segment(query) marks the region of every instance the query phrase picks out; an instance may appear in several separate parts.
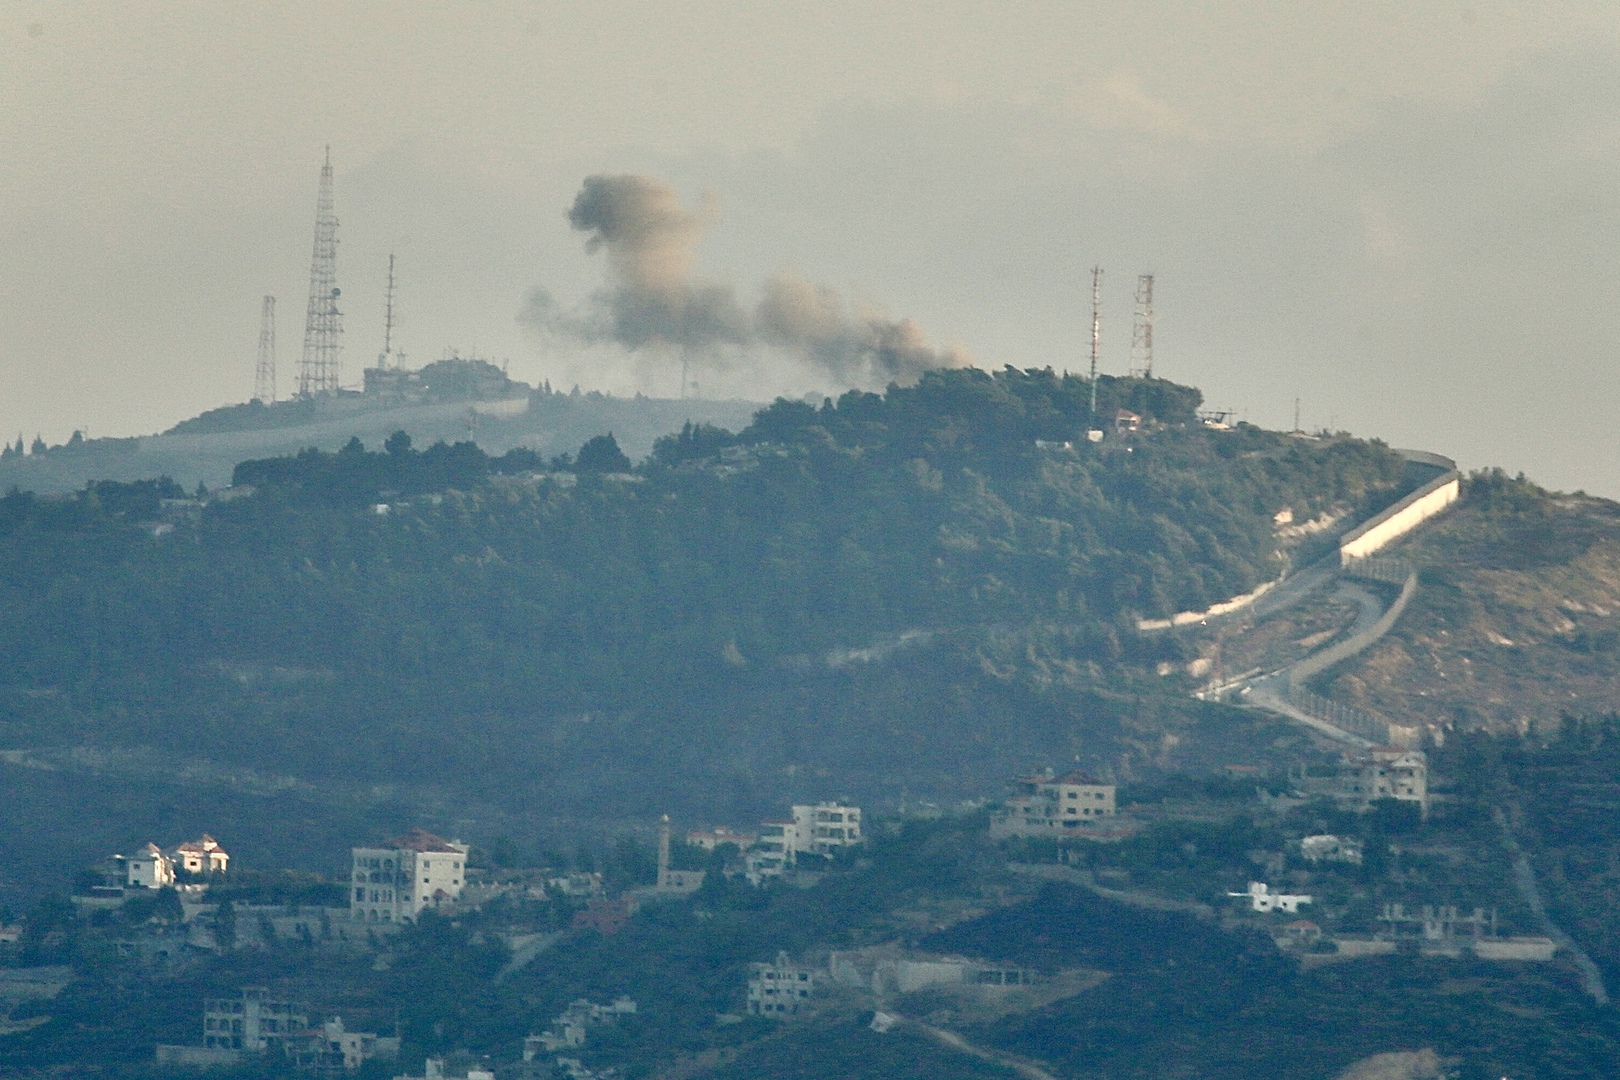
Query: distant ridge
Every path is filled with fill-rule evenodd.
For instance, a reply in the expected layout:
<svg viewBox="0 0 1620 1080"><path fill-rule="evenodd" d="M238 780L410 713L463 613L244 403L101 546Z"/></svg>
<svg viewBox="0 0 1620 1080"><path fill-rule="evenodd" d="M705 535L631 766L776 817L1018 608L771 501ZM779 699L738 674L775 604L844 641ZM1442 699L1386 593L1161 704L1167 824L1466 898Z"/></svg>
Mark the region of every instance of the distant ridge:
<svg viewBox="0 0 1620 1080"><path fill-rule="evenodd" d="M417 446L471 440L495 455L521 446L546 456L575 452L589 438L610 432L631 458L645 457L657 437L676 431L687 421L737 430L746 427L760 403L734 400L720 401L617 397L594 391L563 393L510 380L499 368L482 360L450 359L410 372L394 369L367 371L367 390L266 404L257 401L210 410L154 436L84 440L0 461L0 492L15 487L44 494L78 490L91 480L132 480L169 476L189 490L201 483L213 488L229 485L233 467L243 460L291 454L310 446L333 451L355 436L373 449L397 429L406 431Z"/></svg>

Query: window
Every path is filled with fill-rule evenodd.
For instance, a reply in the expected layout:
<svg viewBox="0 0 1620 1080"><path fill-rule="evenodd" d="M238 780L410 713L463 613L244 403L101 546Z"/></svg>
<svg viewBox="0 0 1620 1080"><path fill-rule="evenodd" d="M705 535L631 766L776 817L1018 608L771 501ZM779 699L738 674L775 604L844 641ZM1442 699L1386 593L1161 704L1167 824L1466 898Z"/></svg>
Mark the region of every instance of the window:
<svg viewBox="0 0 1620 1080"><path fill-rule="evenodd" d="M354 899L357 901L364 901L365 890L361 888L357 888L355 891L355 895Z"/></svg>

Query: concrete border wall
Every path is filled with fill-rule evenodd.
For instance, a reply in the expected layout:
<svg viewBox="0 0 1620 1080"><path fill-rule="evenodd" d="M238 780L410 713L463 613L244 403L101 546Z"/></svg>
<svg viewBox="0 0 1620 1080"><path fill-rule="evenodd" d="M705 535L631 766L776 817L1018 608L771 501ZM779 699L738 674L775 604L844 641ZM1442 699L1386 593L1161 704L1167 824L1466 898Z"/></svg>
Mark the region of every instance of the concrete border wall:
<svg viewBox="0 0 1620 1080"><path fill-rule="evenodd" d="M1397 598L1377 621L1370 627L1309 657L1290 668L1288 674L1290 691L1296 688L1303 688L1307 680L1329 667L1360 652L1381 638L1396 622L1417 590L1418 576L1414 570L1407 578Z"/></svg>
<svg viewBox="0 0 1620 1080"><path fill-rule="evenodd" d="M1372 555L1444 510L1460 498L1460 473L1451 459L1421 451L1400 451L1408 461L1443 469L1442 473L1342 537L1339 546L1341 566Z"/></svg>

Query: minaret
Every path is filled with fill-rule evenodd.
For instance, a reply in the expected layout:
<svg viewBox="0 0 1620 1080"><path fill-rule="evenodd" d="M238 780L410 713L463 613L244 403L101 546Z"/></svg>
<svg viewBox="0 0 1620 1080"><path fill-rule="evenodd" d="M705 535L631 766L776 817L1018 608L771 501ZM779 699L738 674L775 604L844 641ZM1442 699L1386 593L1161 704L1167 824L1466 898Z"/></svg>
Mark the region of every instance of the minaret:
<svg viewBox="0 0 1620 1080"><path fill-rule="evenodd" d="M658 870L657 887L662 889L668 886L670 865L670 819L666 813L661 819L659 832L658 855Z"/></svg>

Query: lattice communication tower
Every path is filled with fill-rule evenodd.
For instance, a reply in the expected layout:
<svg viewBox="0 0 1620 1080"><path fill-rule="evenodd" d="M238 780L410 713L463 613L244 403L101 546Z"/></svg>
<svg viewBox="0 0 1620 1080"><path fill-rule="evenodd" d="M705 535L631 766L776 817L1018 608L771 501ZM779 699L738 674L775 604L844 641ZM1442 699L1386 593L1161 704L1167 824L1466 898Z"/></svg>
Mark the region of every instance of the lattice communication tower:
<svg viewBox="0 0 1620 1080"><path fill-rule="evenodd" d="M1153 320L1153 290L1154 278L1152 274L1139 275L1135 299L1135 315L1131 353L1131 375L1152 378Z"/></svg>
<svg viewBox="0 0 1620 1080"><path fill-rule="evenodd" d="M254 399L268 405L276 402L277 384L275 349L275 309L276 299L272 294L263 297L255 379Z"/></svg>
<svg viewBox="0 0 1620 1080"><path fill-rule="evenodd" d="M298 378L298 396L306 398L322 392L336 392L339 388L339 352L342 321L338 303L340 292L336 284L335 267L338 221L334 213L333 190L333 173L328 146L320 178L304 343Z"/></svg>
<svg viewBox="0 0 1620 1080"><path fill-rule="evenodd" d="M1100 347L1100 285L1102 274L1101 268L1094 267L1092 273L1092 322L1090 368L1090 411L1094 424L1097 410L1098 366Z"/></svg>
<svg viewBox="0 0 1620 1080"><path fill-rule="evenodd" d="M385 297L385 334L384 347L378 358L378 367L382 369L393 367L399 367L403 358L403 354L396 354L392 348L392 333L394 326L395 257L392 252L389 256L389 263Z"/></svg>

